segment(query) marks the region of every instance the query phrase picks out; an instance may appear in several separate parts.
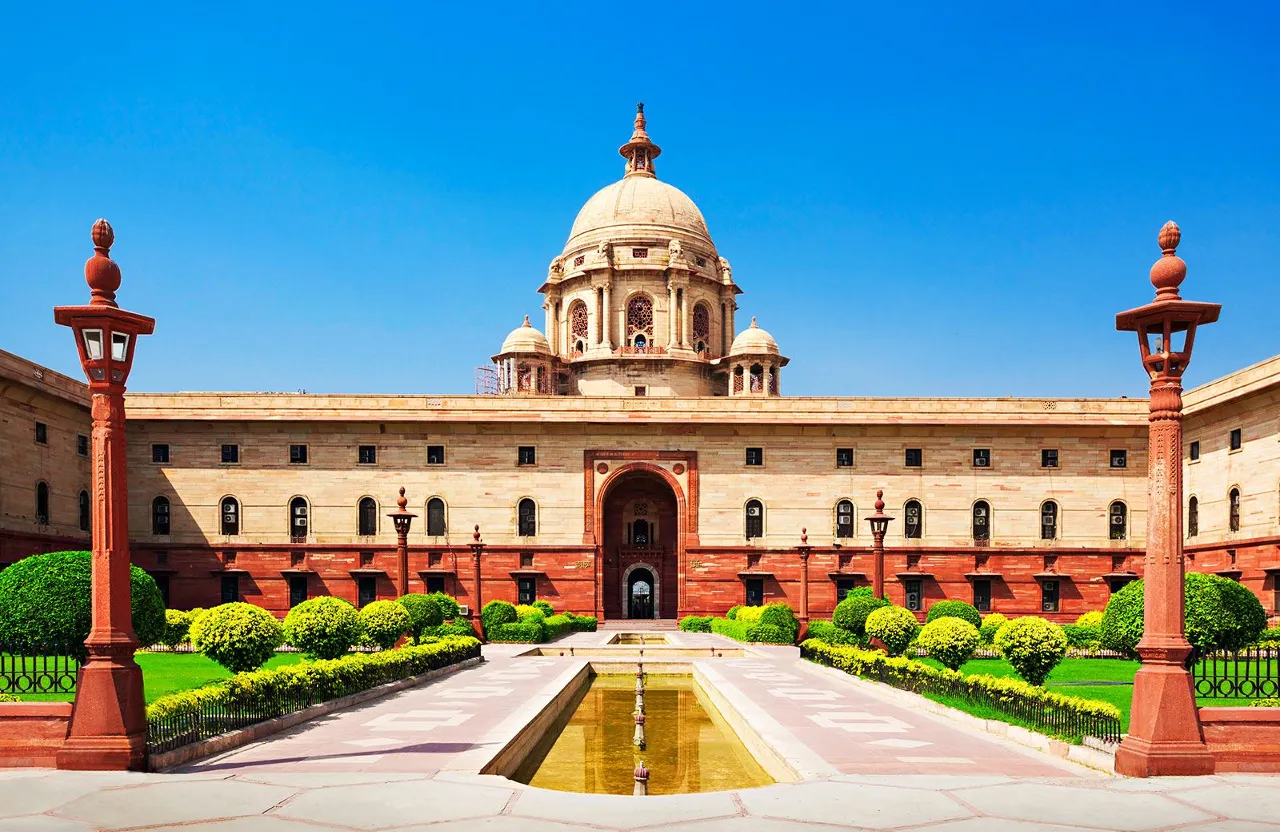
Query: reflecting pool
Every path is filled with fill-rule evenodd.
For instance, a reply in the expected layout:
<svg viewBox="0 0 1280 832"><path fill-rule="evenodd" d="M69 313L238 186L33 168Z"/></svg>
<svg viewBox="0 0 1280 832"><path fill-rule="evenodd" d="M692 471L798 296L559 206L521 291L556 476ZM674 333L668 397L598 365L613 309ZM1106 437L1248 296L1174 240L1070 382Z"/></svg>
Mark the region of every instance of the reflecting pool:
<svg viewBox="0 0 1280 832"><path fill-rule="evenodd" d="M634 787L634 766L642 758L650 772L648 791L649 795L703 792L747 788L774 783L707 698L691 675L648 676L645 689L647 749L641 752L633 746L634 676L603 675L592 678L576 708L570 707L523 762L512 779L537 787L566 791L631 795Z"/></svg>

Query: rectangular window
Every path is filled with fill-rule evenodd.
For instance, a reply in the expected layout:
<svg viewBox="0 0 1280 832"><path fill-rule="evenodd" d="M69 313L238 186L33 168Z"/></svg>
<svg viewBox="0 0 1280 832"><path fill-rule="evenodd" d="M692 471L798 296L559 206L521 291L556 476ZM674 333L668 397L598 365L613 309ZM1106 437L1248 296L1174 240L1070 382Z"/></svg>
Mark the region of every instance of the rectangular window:
<svg viewBox="0 0 1280 832"><path fill-rule="evenodd" d="M48 444L48 429L47 424L40 422L35 422L35 442L41 444Z"/></svg>
<svg viewBox="0 0 1280 832"><path fill-rule="evenodd" d="M988 579L979 579L973 581L973 604L976 609L983 612L990 612L991 600L991 581Z"/></svg>
<svg viewBox="0 0 1280 832"><path fill-rule="evenodd" d="M437 575L435 576L427 576L425 582L426 590L428 594L433 593L445 594L445 580L444 576Z"/></svg>
<svg viewBox="0 0 1280 832"><path fill-rule="evenodd" d="M289 450L289 464L307 464L308 460L308 446L303 444L291 444Z"/></svg>
<svg viewBox="0 0 1280 832"><path fill-rule="evenodd" d="M234 603L240 601L239 580L239 575L223 575L221 578L221 603Z"/></svg>
<svg viewBox="0 0 1280 832"><path fill-rule="evenodd" d="M1059 582L1056 580L1047 580L1041 582L1042 594L1042 612L1059 612Z"/></svg>
<svg viewBox="0 0 1280 832"><path fill-rule="evenodd" d="M1055 468L1059 467L1058 449L1043 449L1041 456L1041 464L1042 468Z"/></svg>
<svg viewBox="0 0 1280 832"><path fill-rule="evenodd" d="M376 576L362 575L357 578L357 605L360 609L377 600L377 581Z"/></svg>
<svg viewBox="0 0 1280 832"><path fill-rule="evenodd" d="M534 554L530 552L523 552L519 554L520 562L520 568L525 569L530 569L534 567Z"/></svg>
<svg viewBox="0 0 1280 832"><path fill-rule="evenodd" d="M152 576L159 590L163 602L166 608L170 606L170 583L168 575L159 575L153 574Z"/></svg>
<svg viewBox="0 0 1280 832"><path fill-rule="evenodd" d="M289 577L289 604L291 608L308 600L308 580L306 575L294 575Z"/></svg>
<svg viewBox="0 0 1280 832"><path fill-rule="evenodd" d="M991 461L991 454L990 449L973 449L973 467L978 468L986 468L990 467Z"/></svg>
<svg viewBox="0 0 1280 832"><path fill-rule="evenodd" d="M1200 458L1200 442L1197 440L1191 442L1189 448L1189 455L1190 461L1198 461Z"/></svg>
<svg viewBox="0 0 1280 832"><path fill-rule="evenodd" d="M1237 428L1230 431L1229 440L1229 450L1234 451L1240 450L1242 446L1242 428Z"/></svg>
<svg viewBox="0 0 1280 832"><path fill-rule="evenodd" d="M1122 469L1127 467L1127 450L1110 450L1110 468Z"/></svg>
<svg viewBox="0 0 1280 832"><path fill-rule="evenodd" d="M763 448L756 448L747 448L745 464L748 466L763 466Z"/></svg>
<svg viewBox="0 0 1280 832"><path fill-rule="evenodd" d="M532 446L518 446L518 466L532 466L536 464L536 449Z"/></svg>
<svg viewBox="0 0 1280 832"><path fill-rule="evenodd" d="M923 451L918 448L909 448L905 450L905 467L922 467Z"/></svg>
<svg viewBox="0 0 1280 832"><path fill-rule="evenodd" d="M77 454L86 458L89 454L89 438L84 435L77 435Z"/></svg>
<svg viewBox="0 0 1280 832"><path fill-rule="evenodd" d="M239 457L239 448L238 444L224 444L221 445L221 463L226 464L238 464L240 460Z"/></svg>
<svg viewBox="0 0 1280 832"><path fill-rule="evenodd" d="M445 465L445 447L442 445L432 445L427 447L427 465Z"/></svg>
<svg viewBox="0 0 1280 832"><path fill-rule="evenodd" d="M358 448L358 464L367 465L371 465L376 464L377 458L377 450L375 445L360 445Z"/></svg>
<svg viewBox="0 0 1280 832"><path fill-rule="evenodd" d="M536 577L518 577L518 604L525 605L532 605L536 599Z"/></svg>
<svg viewBox="0 0 1280 832"><path fill-rule="evenodd" d="M634 396L639 397L647 397L647 386L634 386Z"/></svg>
<svg viewBox="0 0 1280 832"><path fill-rule="evenodd" d="M904 582L904 599L906 609L914 612L922 610L922 581L918 579L909 579Z"/></svg>
<svg viewBox="0 0 1280 832"><path fill-rule="evenodd" d="M764 578L747 578L745 581L745 606L762 606L764 602Z"/></svg>
<svg viewBox="0 0 1280 832"><path fill-rule="evenodd" d="M851 592L857 587L857 581L855 578L838 578L836 581L836 596L837 602L841 601Z"/></svg>
<svg viewBox="0 0 1280 832"><path fill-rule="evenodd" d="M836 467L853 467L854 461L854 453L853 448L838 448L836 451Z"/></svg>
<svg viewBox="0 0 1280 832"><path fill-rule="evenodd" d="M163 464L170 462L170 448L168 444L152 444L152 459L153 463Z"/></svg>

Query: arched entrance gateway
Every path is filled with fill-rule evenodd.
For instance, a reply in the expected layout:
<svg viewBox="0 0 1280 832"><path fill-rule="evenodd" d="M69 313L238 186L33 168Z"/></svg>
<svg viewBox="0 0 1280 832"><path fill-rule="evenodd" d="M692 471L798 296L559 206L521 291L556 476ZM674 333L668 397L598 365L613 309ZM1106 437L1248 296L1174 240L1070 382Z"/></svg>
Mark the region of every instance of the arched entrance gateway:
<svg viewBox="0 0 1280 832"><path fill-rule="evenodd" d="M602 511L603 608L606 619L645 619L656 618L675 619L678 607L679 523L679 504L673 488L662 475L646 466L621 471L607 482Z"/></svg>

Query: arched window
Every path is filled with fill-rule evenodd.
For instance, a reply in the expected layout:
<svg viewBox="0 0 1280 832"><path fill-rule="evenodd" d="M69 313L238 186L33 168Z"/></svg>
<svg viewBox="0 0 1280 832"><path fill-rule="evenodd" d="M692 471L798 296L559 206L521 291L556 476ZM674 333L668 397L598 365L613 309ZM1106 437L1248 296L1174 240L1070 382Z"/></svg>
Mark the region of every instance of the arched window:
<svg viewBox="0 0 1280 832"><path fill-rule="evenodd" d="M47 483L39 481L36 487L36 521L38 525L49 525L50 521L49 500L49 487Z"/></svg>
<svg viewBox="0 0 1280 832"><path fill-rule="evenodd" d="M761 501L753 499L745 504L745 535L747 539L759 538L763 536L764 509Z"/></svg>
<svg viewBox="0 0 1280 832"><path fill-rule="evenodd" d="M750 391L754 393L763 391L764 387L764 369L762 365L754 364L750 368Z"/></svg>
<svg viewBox="0 0 1280 832"><path fill-rule="evenodd" d="M524 537L536 536L537 530L537 508L535 502L529 498L523 498L518 505L518 535Z"/></svg>
<svg viewBox="0 0 1280 832"><path fill-rule="evenodd" d="M1115 540L1123 540L1127 539L1127 507L1123 502L1117 501L1112 503L1109 509L1110 527L1110 539Z"/></svg>
<svg viewBox="0 0 1280 832"><path fill-rule="evenodd" d="M371 536L377 534L377 503L372 497L364 497L358 503L358 534L362 536Z"/></svg>
<svg viewBox="0 0 1280 832"><path fill-rule="evenodd" d="M922 506L920 502L916 500L909 500L904 507L905 519L904 523L905 537L908 539L920 539L922 536Z"/></svg>
<svg viewBox="0 0 1280 832"><path fill-rule="evenodd" d="M587 305L582 301L578 300L572 303L569 310L569 320L572 345L571 352L575 355L582 355L589 341L589 321Z"/></svg>
<svg viewBox="0 0 1280 832"><path fill-rule="evenodd" d="M696 352L701 353L706 352L710 336L710 310L705 304L699 303L694 306L692 320L692 335Z"/></svg>
<svg viewBox="0 0 1280 832"><path fill-rule="evenodd" d="M644 347L653 336L653 304L651 299L644 295L636 295L629 300L627 307L627 338L632 345L638 348Z"/></svg>
<svg viewBox="0 0 1280 832"><path fill-rule="evenodd" d="M1187 533L1188 537L1194 537L1198 535L1198 498L1195 496L1191 496L1188 503L1187 524Z"/></svg>
<svg viewBox="0 0 1280 832"><path fill-rule="evenodd" d="M82 490L79 494L79 527L81 531L91 532L91 509L90 496L88 490Z"/></svg>
<svg viewBox="0 0 1280 832"><path fill-rule="evenodd" d="M167 497L159 496L153 499L152 506L152 533L155 535L170 535L170 503Z"/></svg>
<svg viewBox="0 0 1280 832"><path fill-rule="evenodd" d="M646 546L649 544L650 532L648 521L643 519L636 519L633 524L633 544L637 546Z"/></svg>
<svg viewBox="0 0 1280 832"><path fill-rule="evenodd" d="M634 347L639 352L646 352L648 343L645 335L641 334L634 335Z"/></svg>
<svg viewBox="0 0 1280 832"><path fill-rule="evenodd" d="M427 503L427 536L443 536L446 532L445 504L441 498L431 498Z"/></svg>
<svg viewBox="0 0 1280 832"><path fill-rule="evenodd" d="M292 538L305 540L308 535L309 521L309 509L306 499L302 497L295 497L290 501L289 510L289 532Z"/></svg>
<svg viewBox="0 0 1280 832"><path fill-rule="evenodd" d="M836 532L835 536L838 538L850 538L854 536L854 507L852 502L848 500L842 500L836 503Z"/></svg>
<svg viewBox="0 0 1280 832"><path fill-rule="evenodd" d="M732 389L732 393L739 393L743 391L744 387L744 375L742 366L739 365L734 368L733 376Z"/></svg>
<svg viewBox="0 0 1280 832"><path fill-rule="evenodd" d="M1055 540L1058 536L1058 524L1059 508L1057 503L1052 501L1046 501L1041 508L1041 515L1040 536L1042 540Z"/></svg>
<svg viewBox="0 0 1280 832"><path fill-rule="evenodd" d="M972 514L972 536L975 541L986 541L990 539L991 531L991 512L989 504L985 501L978 501L973 505Z"/></svg>
<svg viewBox="0 0 1280 832"><path fill-rule="evenodd" d="M1241 496L1239 488L1232 488L1229 493L1228 497L1229 507L1229 531L1234 532L1239 531L1240 527L1241 501Z"/></svg>
<svg viewBox="0 0 1280 832"><path fill-rule="evenodd" d="M221 499L220 513L220 529L222 535L238 535L240 531L240 505L238 499L232 496L227 496Z"/></svg>

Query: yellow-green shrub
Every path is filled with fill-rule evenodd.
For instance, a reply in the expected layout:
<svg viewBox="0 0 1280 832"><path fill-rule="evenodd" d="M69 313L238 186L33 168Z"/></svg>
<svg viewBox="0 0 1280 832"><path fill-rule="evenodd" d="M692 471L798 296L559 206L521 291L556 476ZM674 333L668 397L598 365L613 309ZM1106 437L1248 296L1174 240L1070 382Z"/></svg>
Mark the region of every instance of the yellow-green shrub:
<svg viewBox="0 0 1280 832"><path fill-rule="evenodd" d="M921 629L914 614L905 608L894 606L885 606L874 610L868 615L865 625L866 634L881 641L891 656L898 656L914 641Z"/></svg>
<svg viewBox="0 0 1280 832"><path fill-rule="evenodd" d="M395 600L381 600L370 603L360 610L360 620L365 636L374 644L384 650L391 649L411 628L411 619L407 609Z"/></svg>
<svg viewBox="0 0 1280 832"><path fill-rule="evenodd" d="M996 645L1021 678L1033 685L1040 686L1066 653L1068 640L1061 627L1039 617L1025 616L1012 621L1000 629Z"/></svg>
<svg viewBox="0 0 1280 832"><path fill-rule="evenodd" d="M917 639L917 645L928 652L929 656L937 660L950 669L957 670L972 657L980 643L980 638L977 628L964 619L947 615L926 624L921 630Z"/></svg>
<svg viewBox="0 0 1280 832"><path fill-rule="evenodd" d="M345 654L360 638L363 632L358 610L347 600L325 595L305 601L292 608L283 620L287 642L309 656L322 659L335 659Z"/></svg>
<svg viewBox="0 0 1280 832"><path fill-rule="evenodd" d="M209 658L231 671L237 673L254 670L270 659L283 640L283 633L279 622L263 608L243 602L222 604L205 612L198 618L198 626L190 630L193 646Z"/></svg>
<svg viewBox="0 0 1280 832"><path fill-rule="evenodd" d="M1105 614L1101 611L1090 611L1084 613L1079 616L1074 623L1079 626L1092 627L1100 627Z"/></svg>

